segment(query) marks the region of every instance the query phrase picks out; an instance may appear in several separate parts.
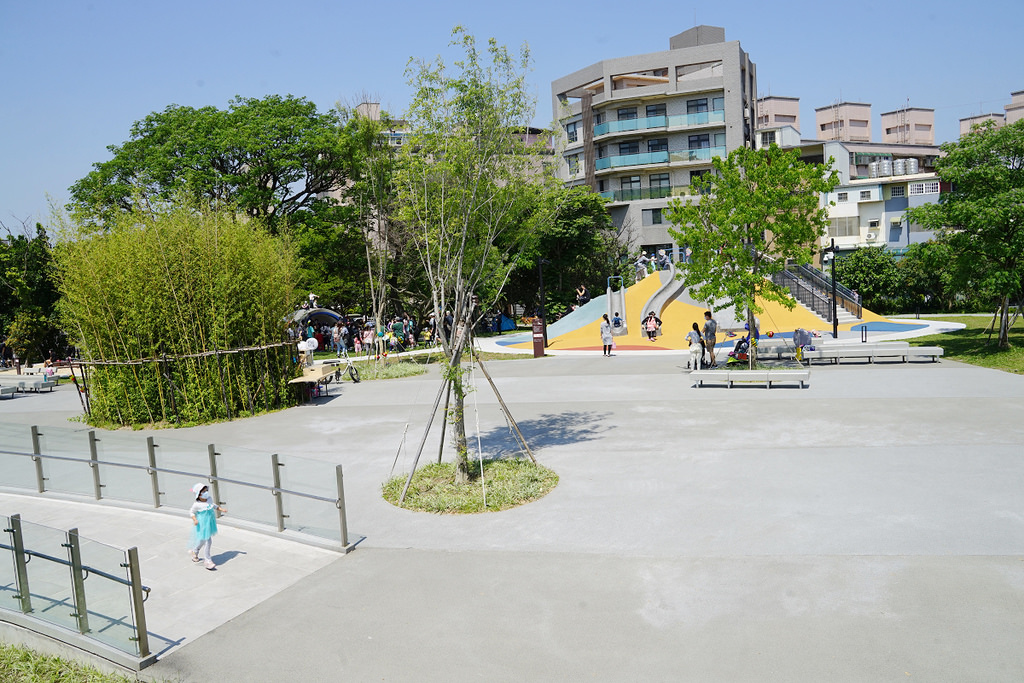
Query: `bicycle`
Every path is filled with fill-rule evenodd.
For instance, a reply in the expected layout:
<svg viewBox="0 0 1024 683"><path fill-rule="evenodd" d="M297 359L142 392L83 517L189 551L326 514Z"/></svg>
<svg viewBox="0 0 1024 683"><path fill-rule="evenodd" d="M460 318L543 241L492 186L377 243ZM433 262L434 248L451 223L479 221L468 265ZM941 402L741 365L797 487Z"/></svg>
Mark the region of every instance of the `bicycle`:
<svg viewBox="0 0 1024 683"><path fill-rule="evenodd" d="M337 369L334 374L334 380L340 382L343 374L347 372L354 383L358 383L361 381L359 373L348 353L346 345L342 345L341 355L338 356L339 361L343 360L346 367ZM339 364L332 361L326 361L332 364Z"/></svg>

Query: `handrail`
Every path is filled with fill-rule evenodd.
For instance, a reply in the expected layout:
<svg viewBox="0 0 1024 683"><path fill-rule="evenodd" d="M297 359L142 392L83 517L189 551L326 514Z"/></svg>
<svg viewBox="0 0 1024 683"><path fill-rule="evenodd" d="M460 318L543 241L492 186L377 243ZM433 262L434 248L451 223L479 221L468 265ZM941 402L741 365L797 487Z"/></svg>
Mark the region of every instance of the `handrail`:
<svg viewBox="0 0 1024 683"><path fill-rule="evenodd" d="M91 575L94 574L108 579L129 587L133 585L132 582L126 579L86 565L81 565L81 568ZM25 548L22 552L27 555L41 558L68 567L74 567L73 563L65 559L52 556ZM14 552L16 548L0 542L0 549ZM152 588L143 585L139 587L146 593L147 600Z"/></svg>
<svg viewBox="0 0 1024 683"><path fill-rule="evenodd" d="M79 458L39 453L40 454L0 449L0 454L27 456L33 459L42 458L88 464L91 467L95 465L106 465L146 471L149 475L154 472L196 477L208 480L235 484L270 491L276 495L282 493L330 503L337 503L338 499L269 486L218 476L212 476L208 473L198 473L127 463Z"/></svg>

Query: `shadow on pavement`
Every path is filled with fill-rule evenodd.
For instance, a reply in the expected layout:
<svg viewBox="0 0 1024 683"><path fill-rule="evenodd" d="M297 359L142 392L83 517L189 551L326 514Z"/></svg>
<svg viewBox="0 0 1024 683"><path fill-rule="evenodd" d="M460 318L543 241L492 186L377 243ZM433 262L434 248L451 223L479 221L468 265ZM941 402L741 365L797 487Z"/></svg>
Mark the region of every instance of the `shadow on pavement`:
<svg viewBox="0 0 1024 683"><path fill-rule="evenodd" d="M546 447L573 444L597 439L615 427L609 423L610 413L591 411L569 411L560 413L544 415L534 419L517 420L517 424L531 450L538 450ZM492 454L491 458L518 457L522 454L522 450L510 426L504 426L485 431L481 435L481 443L484 451Z"/></svg>

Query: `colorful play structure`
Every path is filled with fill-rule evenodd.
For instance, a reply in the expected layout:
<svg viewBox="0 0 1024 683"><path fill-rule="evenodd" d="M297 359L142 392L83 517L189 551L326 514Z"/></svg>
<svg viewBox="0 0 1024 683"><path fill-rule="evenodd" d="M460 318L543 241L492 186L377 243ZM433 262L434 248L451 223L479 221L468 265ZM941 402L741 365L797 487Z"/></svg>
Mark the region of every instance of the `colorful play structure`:
<svg viewBox="0 0 1024 683"><path fill-rule="evenodd" d="M622 350L681 350L687 348L686 335L695 321L702 328L707 304L694 300L676 277L674 265L670 270L656 271L628 288L621 287L619 278L609 278L607 292L548 326L548 350L601 350L600 329L602 314L607 313L611 320L616 312L626 322L616 337L616 348ZM774 302L758 301L763 310L759 315L761 335L791 337L795 329L820 330L823 336L831 336L831 325L799 303L791 311ZM922 327L911 322L889 320L863 308L859 320L839 324L840 333L863 328L875 331L907 331ZM732 346L735 342L730 333L744 335L744 320L736 320L733 310L726 308L713 313L719 326L718 347ZM648 340L641 323L651 310L662 322L662 334L652 342ZM508 336L498 341L500 345L513 349L532 349L532 336L527 333Z"/></svg>

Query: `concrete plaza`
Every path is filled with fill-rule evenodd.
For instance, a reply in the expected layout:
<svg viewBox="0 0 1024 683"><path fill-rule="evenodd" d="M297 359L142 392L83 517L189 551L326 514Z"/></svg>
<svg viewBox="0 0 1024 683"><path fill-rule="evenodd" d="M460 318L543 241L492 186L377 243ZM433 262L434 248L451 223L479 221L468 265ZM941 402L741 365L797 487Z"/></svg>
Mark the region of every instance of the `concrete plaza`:
<svg viewBox="0 0 1024 683"><path fill-rule="evenodd" d="M514 510L477 516L435 516L399 510L382 501L378 491L398 455L397 472L409 465L439 383L437 375L343 386L329 398L273 415L173 432L173 437L319 458L344 464L350 529L366 539L345 557L228 528L214 542L225 561L216 572L197 571L181 550L175 518L18 496L0 496L3 513L58 526L79 525L82 534L117 544L129 527L155 593L147 605L150 627L167 646L161 660L142 675L160 680L616 681L1021 680L1024 664L1024 377L943 361L939 363L814 366L809 389L691 387L680 355L625 353L609 359L596 354L489 363L488 368L541 462L558 472L561 484L546 498ZM0 421L60 425L78 408L75 394L64 388L52 396L23 396L0 404ZM511 452L516 446L482 376L469 400L471 427L478 409L484 452ZM436 427L424 457L437 457ZM407 447L398 450L407 423Z"/></svg>

